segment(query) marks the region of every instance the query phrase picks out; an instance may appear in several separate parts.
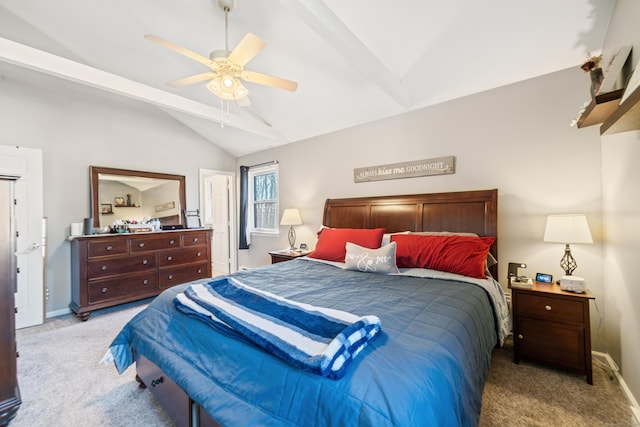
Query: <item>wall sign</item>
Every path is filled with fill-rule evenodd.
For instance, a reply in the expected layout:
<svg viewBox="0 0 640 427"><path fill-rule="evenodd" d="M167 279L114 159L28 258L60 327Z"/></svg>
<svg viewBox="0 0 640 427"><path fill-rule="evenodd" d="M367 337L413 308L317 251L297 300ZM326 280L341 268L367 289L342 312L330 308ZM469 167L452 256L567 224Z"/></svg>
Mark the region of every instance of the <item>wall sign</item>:
<svg viewBox="0 0 640 427"><path fill-rule="evenodd" d="M395 179L448 174L455 173L455 156L443 157L423 160L413 161L354 169L354 183L373 181Z"/></svg>

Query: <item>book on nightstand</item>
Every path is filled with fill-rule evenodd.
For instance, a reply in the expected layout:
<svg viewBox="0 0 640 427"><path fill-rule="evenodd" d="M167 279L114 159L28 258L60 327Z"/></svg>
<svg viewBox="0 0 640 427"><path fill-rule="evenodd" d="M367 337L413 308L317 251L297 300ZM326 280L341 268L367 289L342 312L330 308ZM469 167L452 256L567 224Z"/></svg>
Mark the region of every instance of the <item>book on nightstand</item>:
<svg viewBox="0 0 640 427"><path fill-rule="evenodd" d="M533 283L532 279L527 277L522 276L518 276L516 277L512 277L510 280L510 287L529 289L533 288Z"/></svg>

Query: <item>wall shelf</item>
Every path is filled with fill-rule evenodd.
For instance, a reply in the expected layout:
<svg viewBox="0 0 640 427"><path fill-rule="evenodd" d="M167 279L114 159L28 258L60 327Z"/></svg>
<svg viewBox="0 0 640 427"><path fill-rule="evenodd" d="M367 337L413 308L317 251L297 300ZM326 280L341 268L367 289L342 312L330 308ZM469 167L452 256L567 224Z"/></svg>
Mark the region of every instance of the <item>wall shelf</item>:
<svg viewBox="0 0 640 427"><path fill-rule="evenodd" d="M640 87L637 87L627 98L624 102L607 117L600 128L600 135L609 135L617 133L636 130L640 130Z"/></svg>
<svg viewBox="0 0 640 427"><path fill-rule="evenodd" d="M624 89L619 89L614 91L598 95L592 100L578 120L577 125L578 128L582 128L603 123L615 112L619 105L619 101L622 96Z"/></svg>

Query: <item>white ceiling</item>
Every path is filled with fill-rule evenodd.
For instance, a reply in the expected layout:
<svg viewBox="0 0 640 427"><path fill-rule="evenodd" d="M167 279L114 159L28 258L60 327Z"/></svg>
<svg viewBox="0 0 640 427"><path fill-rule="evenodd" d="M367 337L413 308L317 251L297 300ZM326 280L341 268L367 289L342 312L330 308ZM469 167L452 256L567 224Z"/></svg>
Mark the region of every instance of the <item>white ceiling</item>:
<svg viewBox="0 0 640 427"><path fill-rule="evenodd" d="M245 33L252 32L265 41L266 46L245 68L299 82L299 88L294 93L246 82L252 104L249 112L232 103L229 107L229 122L222 128L220 102L202 83L175 89L165 83L209 70L204 65L142 38L146 34L157 35L207 57L212 50L224 48L224 14L215 0L55 0L0 0L0 62L30 69L151 103L234 156L239 156L411 111L438 103L578 65L590 53L601 50L614 3L610 0L539 0L534 2L518 0L392 0L238 0L229 15L229 49L233 49Z"/></svg>

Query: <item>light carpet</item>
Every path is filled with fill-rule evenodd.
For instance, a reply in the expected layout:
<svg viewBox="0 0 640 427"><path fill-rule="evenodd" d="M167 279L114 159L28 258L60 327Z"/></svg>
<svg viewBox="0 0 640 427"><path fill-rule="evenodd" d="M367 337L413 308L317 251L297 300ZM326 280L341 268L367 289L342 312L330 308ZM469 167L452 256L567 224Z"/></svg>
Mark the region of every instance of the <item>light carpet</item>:
<svg viewBox="0 0 640 427"><path fill-rule="evenodd" d="M117 308L95 312L88 321L82 322L69 315L47 320L44 325L17 331L18 359L18 379L23 403L10 426L15 427L59 426L171 426L171 422L156 402L149 391L138 387L133 366L119 377L113 365L106 366L99 363L112 340L128 320L145 306L130 304ZM517 365L512 363L512 346L509 340L504 348L494 350L491 371L485 387L480 425L484 427L504 426L630 426L633 422L631 411L618 383L602 365L594 363L594 386L586 384L584 376L546 368L524 362Z"/></svg>

